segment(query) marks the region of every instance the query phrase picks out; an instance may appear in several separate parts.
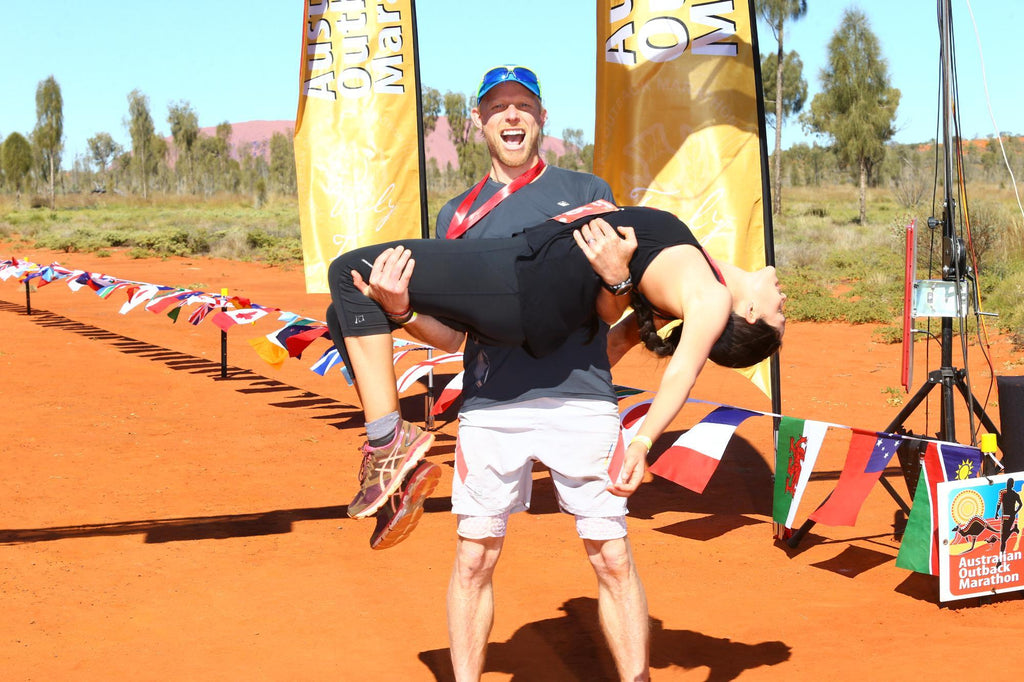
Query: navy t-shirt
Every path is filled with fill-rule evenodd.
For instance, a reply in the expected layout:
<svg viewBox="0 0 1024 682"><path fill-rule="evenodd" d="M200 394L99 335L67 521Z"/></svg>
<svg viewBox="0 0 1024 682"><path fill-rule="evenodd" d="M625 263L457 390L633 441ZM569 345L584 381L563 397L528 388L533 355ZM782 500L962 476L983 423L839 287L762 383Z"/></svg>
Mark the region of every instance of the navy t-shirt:
<svg viewBox="0 0 1024 682"><path fill-rule="evenodd" d="M580 328L591 329L597 323L596 300L601 290L601 281L573 238L573 232L591 220L593 216L587 216L568 224L552 221L530 229L525 234L528 250L517 260L516 267L527 347L531 354L541 356L554 350L565 336ZM639 283L649 265L660 252L669 246L688 245L703 250L689 228L672 213L646 207L628 207L602 215L612 227L625 226L633 227L638 246L628 266L633 283Z"/></svg>
<svg viewBox="0 0 1024 682"><path fill-rule="evenodd" d="M464 353L463 409L476 409L546 397L565 399L591 399L616 403L606 347L607 326L602 323L593 337L584 329L575 330L566 342L545 357L535 358L520 347L515 348L488 346L468 337ZM508 237L571 209L599 199L613 200L611 189L606 182L594 175L548 166L539 178L510 195L460 238L465 239ZM444 205L438 216L436 235L443 238L456 210L470 189ZM470 209L470 214L502 188L502 184L489 179Z"/></svg>

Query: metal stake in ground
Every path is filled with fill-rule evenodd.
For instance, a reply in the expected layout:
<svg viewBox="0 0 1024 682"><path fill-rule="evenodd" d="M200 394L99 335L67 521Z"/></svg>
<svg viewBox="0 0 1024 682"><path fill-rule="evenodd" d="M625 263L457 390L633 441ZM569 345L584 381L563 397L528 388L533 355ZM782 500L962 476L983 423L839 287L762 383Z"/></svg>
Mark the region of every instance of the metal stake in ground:
<svg viewBox="0 0 1024 682"><path fill-rule="evenodd" d="M220 334L221 340L221 365L220 376L223 380L227 378L227 332L222 329ZM228 294L228 288L222 288L221 293L224 302L226 302ZM222 306L221 311L226 312L226 306Z"/></svg>

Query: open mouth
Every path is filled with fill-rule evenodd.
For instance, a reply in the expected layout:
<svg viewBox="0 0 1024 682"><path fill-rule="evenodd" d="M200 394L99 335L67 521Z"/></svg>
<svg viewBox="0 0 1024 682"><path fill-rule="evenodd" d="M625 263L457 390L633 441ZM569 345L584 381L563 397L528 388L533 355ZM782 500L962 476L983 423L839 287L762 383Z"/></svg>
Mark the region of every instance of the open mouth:
<svg viewBox="0 0 1024 682"><path fill-rule="evenodd" d="M501 136L502 141L509 147L518 147L522 145L525 140L525 130L512 128L502 131Z"/></svg>

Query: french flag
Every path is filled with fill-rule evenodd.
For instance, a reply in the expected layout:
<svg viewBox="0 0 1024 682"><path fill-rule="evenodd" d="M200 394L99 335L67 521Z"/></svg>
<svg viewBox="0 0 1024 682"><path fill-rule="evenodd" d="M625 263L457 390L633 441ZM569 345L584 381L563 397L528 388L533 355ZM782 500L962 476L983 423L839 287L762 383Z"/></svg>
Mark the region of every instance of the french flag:
<svg viewBox="0 0 1024 682"><path fill-rule="evenodd" d="M730 440L738 426L749 417L759 415L760 413L728 406L719 406L700 422L677 439L650 467L651 472L698 493L702 493L717 467Z"/></svg>

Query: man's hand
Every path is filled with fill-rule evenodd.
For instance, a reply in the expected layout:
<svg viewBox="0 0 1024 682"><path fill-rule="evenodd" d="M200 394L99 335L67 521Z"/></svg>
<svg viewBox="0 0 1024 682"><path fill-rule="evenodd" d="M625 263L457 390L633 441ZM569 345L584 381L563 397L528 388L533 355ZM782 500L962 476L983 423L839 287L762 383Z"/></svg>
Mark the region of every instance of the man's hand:
<svg viewBox="0 0 1024 682"><path fill-rule="evenodd" d="M573 233L574 239L587 258L596 273L607 285L614 285L625 281L629 276L628 262L638 246L633 227L621 227L617 230L604 219L599 216Z"/></svg>
<svg viewBox="0 0 1024 682"><path fill-rule="evenodd" d="M384 250L373 262L368 284L356 270L351 271L354 284L362 293L377 302L387 314L398 315L409 309L408 285L415 266L411 251L401 246Z"/></svg>

